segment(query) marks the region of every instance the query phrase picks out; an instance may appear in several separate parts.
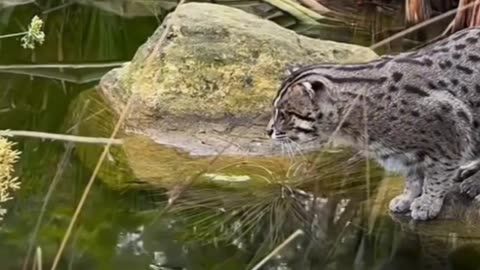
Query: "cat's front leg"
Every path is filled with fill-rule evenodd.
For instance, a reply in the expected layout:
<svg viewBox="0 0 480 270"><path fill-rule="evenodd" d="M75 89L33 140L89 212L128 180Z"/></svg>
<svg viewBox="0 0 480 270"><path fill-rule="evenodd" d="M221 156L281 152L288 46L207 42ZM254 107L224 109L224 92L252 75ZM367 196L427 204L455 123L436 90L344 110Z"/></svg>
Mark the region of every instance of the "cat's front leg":
<svg viewBox="0 0 480 270"><path fill-rule="evenodd" d="M411 205L411 215L412 219L424 221L436 218L440 212L443 206L445 196L450 189L453 183L451 180L455 174L455 168L446 168L439 166L432 166L425 174L423 189L421 196L415 199Z"/></svg>
<svg viewBox="0 0 480 270"><path fill-rule="evenodd" d="M404 213L410 211L410 208L413 201L422 194L422 189L424 178L424 173L420 169L414 168L416 169L412 169L407 173L405 186L403 192L399 195L395 197L390 201L389 206L390 211L397 213Z"/></svg>

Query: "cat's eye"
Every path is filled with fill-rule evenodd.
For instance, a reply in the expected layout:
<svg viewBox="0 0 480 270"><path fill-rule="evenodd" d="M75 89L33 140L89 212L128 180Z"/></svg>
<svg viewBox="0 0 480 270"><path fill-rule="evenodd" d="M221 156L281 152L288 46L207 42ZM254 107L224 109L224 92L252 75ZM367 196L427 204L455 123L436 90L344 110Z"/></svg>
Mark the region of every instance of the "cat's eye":
<svg viewBox="0 0 480 270"><path fill-rule="evenodd" d="M306 116L293 111L289 111L291 112L287 112L292 115L293 115L297 118L301 120L312 122L316 120L309 115L306 115Z"/></svg>
<svg viewBox="0 0 480 270"><path fill-rule="evenodd" d="M290 118L291 118L291 113L288 111L281 111L280 113L284 120L286 120Z"/></svg>

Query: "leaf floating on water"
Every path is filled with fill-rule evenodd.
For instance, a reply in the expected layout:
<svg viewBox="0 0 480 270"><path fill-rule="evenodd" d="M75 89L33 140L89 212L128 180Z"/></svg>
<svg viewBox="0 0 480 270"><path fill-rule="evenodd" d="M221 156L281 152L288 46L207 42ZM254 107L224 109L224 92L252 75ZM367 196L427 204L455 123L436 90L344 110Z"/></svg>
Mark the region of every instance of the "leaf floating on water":
<svg viewBox="0 0 480 270"><path fill-rule="evenodd" d="M211 173L209 174L205 174L203 175L207 177L211 179L209 180L216 181L235 182L242 182L249 181L251 180L250 176L246 175L233 175L219 174L215 174Z"/></svg>

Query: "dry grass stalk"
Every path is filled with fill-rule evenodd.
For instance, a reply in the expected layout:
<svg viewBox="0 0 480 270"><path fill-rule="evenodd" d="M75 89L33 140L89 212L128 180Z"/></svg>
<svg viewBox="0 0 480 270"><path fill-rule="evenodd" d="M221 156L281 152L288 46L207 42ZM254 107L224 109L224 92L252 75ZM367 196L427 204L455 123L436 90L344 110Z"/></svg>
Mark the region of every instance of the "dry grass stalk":
<svg viewBox="0 0 480 270"><path fill-rule="evenodd" d="M18 181L18 177L13 177L14 167L15 164L18 160L21 152L13 149L14 143L7 140L6 138L0 137L0 221L3 219L7 211L2 204L14 198L13 197L12 193L20 188L20 182Z"/></svg>

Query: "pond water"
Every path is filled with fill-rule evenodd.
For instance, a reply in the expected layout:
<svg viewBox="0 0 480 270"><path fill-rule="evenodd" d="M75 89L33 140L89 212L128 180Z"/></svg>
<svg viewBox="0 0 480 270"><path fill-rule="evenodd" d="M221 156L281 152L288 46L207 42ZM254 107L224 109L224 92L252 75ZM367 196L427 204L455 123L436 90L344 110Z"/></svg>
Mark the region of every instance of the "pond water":
<svg viewBox="0 0 480 270"><path fill-rule="evenodd" d="M259 269L303 269L356 270L385 269L480 269L480 248L475 242L475 232L460 237L445 226L431 234L428 226L415 229L385 214L378 214L378 204L368 204L364 192L354 189L314 200L298 190L284 186L276 186L258 195L253 191L217 190L211 187L188 190L176 207L165 208L168 202L164 190L115 189L96 179L59 261L57 269L251 269L286 240L286 245ZM44 44L33 51L22 49L18 38L0 39L0 129L25 130L59 133L65 133L75 126L65 127L64 123L70 103L81 93L95 86L102 74L118 63L130 60L137 49L156 29L164 15L155 8L139 9L122 1L0 1L0 34L23 32L33 16L40 14L46 23ZM14 137L17 147L22 153L15 172L21 179L22 187L7 204L8 213L0 224L0 269L50 269L92 171L75 152L76 144L33 138ZM69 63L61 68L40 65ZM83 67L103 62L107 67ZM168 7L172 3L165 0L164 5ZM53 182L55 189L48 195ZM299 229L304 234L294 234ZM290 241L288 236L297 236Z"/></svg>

